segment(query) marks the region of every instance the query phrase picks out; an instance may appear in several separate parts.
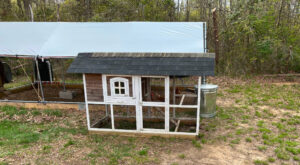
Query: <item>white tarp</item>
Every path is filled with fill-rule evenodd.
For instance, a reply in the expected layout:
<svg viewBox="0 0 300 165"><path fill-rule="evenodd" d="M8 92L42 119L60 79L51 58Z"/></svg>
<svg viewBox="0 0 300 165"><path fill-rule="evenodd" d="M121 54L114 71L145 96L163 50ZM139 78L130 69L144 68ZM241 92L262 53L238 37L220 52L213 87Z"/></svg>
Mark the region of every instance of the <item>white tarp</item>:
<svg viewBox="0 0 300 165"><path fill-rule="evenodd" d="M67 22L0 22L0 56L17 56L25 55L30 56L55 57L76 57L78 53L89 52L153 52L192 53L204 53L203 22L112 22L98 23L87 22L83 23Z"/></svg>

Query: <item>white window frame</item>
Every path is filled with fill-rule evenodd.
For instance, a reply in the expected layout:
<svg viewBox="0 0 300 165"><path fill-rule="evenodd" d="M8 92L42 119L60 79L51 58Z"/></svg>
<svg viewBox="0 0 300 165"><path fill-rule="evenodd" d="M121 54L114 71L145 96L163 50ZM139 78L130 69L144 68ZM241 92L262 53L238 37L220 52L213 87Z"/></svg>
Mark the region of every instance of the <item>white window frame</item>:
<svg viewBox="0 0 300 165"><path fill-rule="evenodd" d="M129 83L128 79L121 77L117 77L110 79L110 86L111 92L111 96L116 97L129 97ZM119 89L121 93L121 89L124 89L125 90L125 94L116 94L115 91L116 88L118 88L118 91ZM115 82L119 82L119 84L119 86L121 82L125 83L124 84L124 87L120 87L120 85L119 87L115 87Z"/></svg>

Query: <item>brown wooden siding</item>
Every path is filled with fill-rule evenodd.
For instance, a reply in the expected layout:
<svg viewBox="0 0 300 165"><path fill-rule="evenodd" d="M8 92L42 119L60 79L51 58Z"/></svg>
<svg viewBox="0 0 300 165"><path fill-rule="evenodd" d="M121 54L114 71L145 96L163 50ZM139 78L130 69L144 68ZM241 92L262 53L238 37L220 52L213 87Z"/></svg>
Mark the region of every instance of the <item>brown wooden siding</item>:
<svg viewBox="0 0 300 165"><path fill-rule="evenodd" d="M90 101L102 101L104 100L103 97L102 78L102 75L100 74L86 74L86 84L87 100Z"/></svg>

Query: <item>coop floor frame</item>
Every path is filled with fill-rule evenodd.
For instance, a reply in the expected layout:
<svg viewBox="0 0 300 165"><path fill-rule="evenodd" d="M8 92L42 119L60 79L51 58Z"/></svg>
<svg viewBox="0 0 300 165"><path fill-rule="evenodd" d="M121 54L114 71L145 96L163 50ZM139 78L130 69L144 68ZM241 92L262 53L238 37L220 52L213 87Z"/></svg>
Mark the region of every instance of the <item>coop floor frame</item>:
<svg viewBox="0 0 300 165"><path fill-rule="evenodd" d="M87 122L88 130L92 133L104 133L120 134L131 135L154 136L173 137L171 136L180 137L180 136L187 137L194 137L199 134L200 120L200 113L201 77L198 77L197 90L197 105L176 105L170 104L169 98L170 88L169 89L170 81L170 76L138 76L132 75L132 81L133 97L127 99L123 98L119 100L117 99L109 99L107 92L107 85L106 76L126 76L124 75L107 75L103 74L102 76L103 84L102 82L104 101L89 101L87 95L86 76L87 75L83 74L83 80L85 100ZM197 110L196 115L196 132L170 132L170 125L169 127L170 119L170 108L192 108ZM165 82L164 81L165 91L165 102L147 102L142 100L142 94L141 79L142 77L153 78L163 78ZM131 105L135 106L136 110L136 130L116 129L114 126L114 105ZM89 109L89 105L106 105L110 106L110 108L112 128L91 128ZM165 125L164 129L155 129L143 128L143 116L142 107L148 107L146 106L159 107L163 107L165 110L165 114L164 121Z"/></svg>

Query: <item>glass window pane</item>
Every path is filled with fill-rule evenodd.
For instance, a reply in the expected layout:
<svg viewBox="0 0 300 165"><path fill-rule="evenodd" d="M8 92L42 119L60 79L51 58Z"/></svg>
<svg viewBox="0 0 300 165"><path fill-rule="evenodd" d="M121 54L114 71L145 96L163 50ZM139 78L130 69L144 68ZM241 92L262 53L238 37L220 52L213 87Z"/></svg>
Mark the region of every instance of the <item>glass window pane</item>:
<svg viewBox="0 0 300 165"><path fill-rule="evenodd" d="M116 88L115 90L115 94L119 94L119 89Z"/></svg>
<svg viewBox="0 0 300 165"><path fill-rule="evenodd" d="M120 82L120 86L123 87L125 87L125 83L124 82Z"/></svg>
<svg viewBox="0 0 300 165"><path fill-rule="evenodd" d="M119 82L114 82L115 87L119 87Z"/></svg>
<svg viewBox="0 0 300 165"><path fill-rule="evenodd" d="M125 94L125 89L121 89L121 94Z"/></svg>

